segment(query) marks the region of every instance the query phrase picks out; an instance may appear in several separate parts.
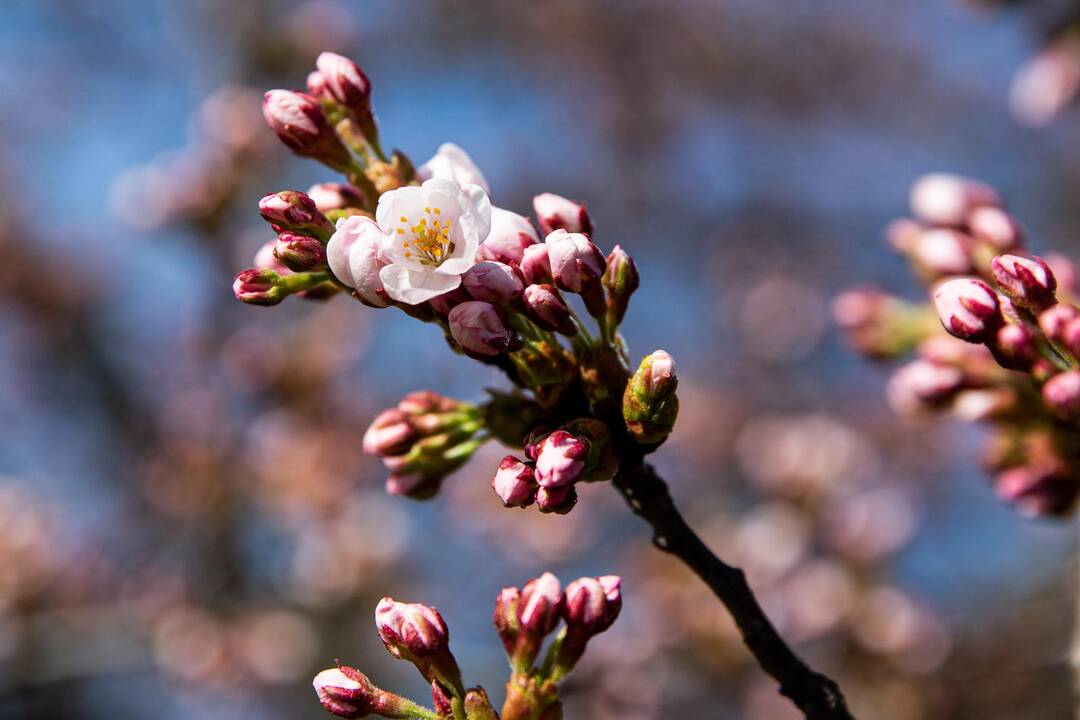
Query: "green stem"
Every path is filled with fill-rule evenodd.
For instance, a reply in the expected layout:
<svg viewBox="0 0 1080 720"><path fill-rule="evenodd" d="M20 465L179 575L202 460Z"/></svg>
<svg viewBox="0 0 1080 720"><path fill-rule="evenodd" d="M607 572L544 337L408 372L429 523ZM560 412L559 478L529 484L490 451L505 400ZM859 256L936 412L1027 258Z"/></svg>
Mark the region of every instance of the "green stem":
<svg viewBox="0 0 1080 720"><path fill-rule="evenodd" d="M288 294L292 294L310 289L324 282L330 281L332 278L329 272L325 271L314 271L312 272L303 272L286 275L280 275L276 284Z"/></svg>

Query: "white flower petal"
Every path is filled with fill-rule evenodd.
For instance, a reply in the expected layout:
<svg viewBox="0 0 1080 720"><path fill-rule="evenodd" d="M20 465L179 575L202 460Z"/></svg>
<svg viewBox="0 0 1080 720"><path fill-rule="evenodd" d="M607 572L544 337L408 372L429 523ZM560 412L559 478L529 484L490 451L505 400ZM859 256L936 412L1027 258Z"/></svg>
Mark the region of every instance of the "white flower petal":
<svg viewBox="0 0 1080 720"><path fill-rule="evenodd" d="M425 180L433 178L451 180L461 185L475 184L483 188L486 192L490 192L486 179L467 153L460 147L452 143L444 143L438 149L437 153L417 170L420 178Z"/></svg>
<svg viewBox="0 0 1080 720"><path fill-rule="evenodd" d="M449 275L426 271L415 271L398 264L384 266L380 272L380 278L389 296L395 300L412 305L419 304L458 287L462 281L460 275Z"/></svg>

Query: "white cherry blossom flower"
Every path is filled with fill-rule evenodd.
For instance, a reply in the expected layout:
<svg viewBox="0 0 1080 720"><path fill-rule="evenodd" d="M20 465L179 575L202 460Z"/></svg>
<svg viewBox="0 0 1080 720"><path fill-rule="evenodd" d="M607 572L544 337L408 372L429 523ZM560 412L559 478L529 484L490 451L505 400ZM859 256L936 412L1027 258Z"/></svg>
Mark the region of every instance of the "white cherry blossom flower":
<svg viewBox="0 0 1080 720"><path fill-rule="evenodd" d="M463 185L451 180L433 178L424 182L422 186L407 186L385 193L380 199L376 212L377 225L384 233L378 259L385 263L378 275L388 295L399 302L415 305L457 288L461 283L461 276L474 265L477 249L490 233L492 209L487 195L482 187L474 184Z"/></svg>

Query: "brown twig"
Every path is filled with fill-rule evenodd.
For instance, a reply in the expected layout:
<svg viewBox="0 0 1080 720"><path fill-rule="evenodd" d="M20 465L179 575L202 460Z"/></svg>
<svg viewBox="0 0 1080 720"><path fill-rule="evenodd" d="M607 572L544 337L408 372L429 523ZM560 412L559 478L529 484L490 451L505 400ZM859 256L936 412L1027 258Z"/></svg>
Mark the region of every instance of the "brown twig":
<svg viewBox="0 0 1080 720"><path fill-rule="evenodd" d="M637 515L650 524L654 531L653 542L658 548L680 559L704 581L730 612L740 631L744 642L764 671L780 683L779 692L792 700L808 720L853 720L839 687L834 680L811 669L789 647L766 616L740 569L730 566L717 557L687 524L675 506L665 481L638 456L624 459L622 467L614 479L614 484Z"/></svg>

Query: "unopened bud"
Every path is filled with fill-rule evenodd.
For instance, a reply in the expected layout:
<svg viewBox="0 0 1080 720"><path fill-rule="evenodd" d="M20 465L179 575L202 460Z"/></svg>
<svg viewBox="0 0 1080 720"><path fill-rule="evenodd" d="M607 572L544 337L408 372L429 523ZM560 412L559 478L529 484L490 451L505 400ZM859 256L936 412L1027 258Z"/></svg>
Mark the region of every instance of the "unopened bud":
<svg viewBox="0 0 1080 720"><path fill-rule="evenodd" d="M606 268L602 281L607 293L607 318L610 325L617 326L621 323L626 313L631 295L638 289L640 281L639 274L633 259L617 244L606 259Z"/></svg>
<svg viewBox="0 0 1080 720"><path fill-rule="evenodd" d="M573 484L561 487L553 488L540 487L537 491L536 499L537 507L542 513L552 513L562 515L569 513L574 507L578 500L578 494Z"/></svg>
<svg viewBox="0 0 1080 720"><path fill-rule="evenodd" d="M419 473L403 474L397 474L393 473L387 477L384 486L385 490L389 495L408 498L422 501L434 497L438 492L444 479L445 475L427 475Z"/></svg>
<svg viewBox="0 0 1080 720"><path fill-rule="evenodd" d="M242 271L236 275L233 285L234 296L240 301L250 304L264 306L271 306L280 303L286 295L278 284L279 274L271 270L254 268Z"/></svg>
<svg viewBox="0 0 1080 720"><path fill-rule="evenodd" d="M912 185L910 196L910 204L912 212L921 219L934 224L956 226L962 225L974 208L985 205L1000 205L1000 199L997 193L987 185L969 178L950 174L938 173L923 176Z"/></svg>
<svg viewBox="0 0 1080 720"><path fill-rule="evenodd" d="M1059 303L1045 310L1038 315L1038 323L1040 328L1049 340L1056 342L1061 342L1066 327L1074 320L1080 316L1080 312L1075 307L1063 303Z"/></svg>
<svg viewBox="0 0 1080 720"><path fill-rule="evenodd" d="M1069 512L1074 506L1080 489L1080 485L1064 464L1056 462L1046 464L1026 465L1010 468L1002 472L995 478L994 489L998 496L1012 504L1023 514L1029 516L1052 515L1060 516Z"/></svg>
<svg viewBox="0 0 1080 720"><path fill-rule="evenodd" d="M364 208L364 199L359 190L348 184L327 182L314 185L307 191L307 195L311 198L320 212L326 213L347 208Z"/></svg>
<svg viewBox="0 0 1080 720"><path fill-rule="evenodd" d="M1045 402L1060 416L1067 419L1080 417L1080 371L1072 370L1055 375L1043 385L1042 394Z"/></svg>
<svg viewBox="0 0 1080 720"><path fill-rule="evenodd" d="M306 85L309 95L319 100L333 101L326 83L326 78L322 73L316 70L309 73L306 79Z"/></svg>
<svg viewBox="0 0 1080 720"><path fill-rule="evenodd" d="M990 286L980 280L972 278L956 278L940 284L934 292L934 303L941 321L946 330L957 338L970 342L981 343L988 339L1002 323L1002 318L998 298Z"/></svg>
<svg viewBox="0 0 1080 720"><path fill-rule="evenodd" d="M1080 358L1080 316L1069 321L1060 332L1059 336L1055 338L1065 350L1072 354L1074 358Z"/></svg>
<svg viewBox="0 0 1080 720"><path fill-rule="evenodd" d="M641 445L655 445L664 441L670 433L676 421L678 412L677 381L674 359L664 350L658 350L644 358L627 385L623 398L623 416L631 436Z"/></svg>
<svg viewBox="0 0 1080 720"><path fill-rule="evenodd" d="M328 240L336 229L318 209L315 202L307 194L297 191L281 191L263 197L259 203L259 210L262 217L279 233L287 230L313 236L324 241Z"/></svg>
<svg viewBox="0 0 1080 720"><path fill-rule="evenodd" d="M376 417L363 436L362 446L365 453L381 457L399 455L403 454L409 449L419 436L418 430L411 421L409 414L397 408L392 408L383 411Z"/></svg>
<svg viewBox="0 0 1080 720"><path fill-rule="evenodd" d="M1026 258L1014 255L1001 255L994 258L990 264L995 279L1006 295L1016 303L1032 310L1038 312L1056 303L1056 280L1048 264L1039 257Z"/></svg>
<svg viewBox="0 0 1080 720"><path fill-rule="evenodd" d="M374 699L378 690L365 676L352 668L343 667L324 670L316 675L313 682L320 703L327 712L340 717L349 718L365 718L374 712Z"/></svg>
<svg viewBox="0 0 1080 720"><path fill-rule="evenodd" d="M553 281L548 248L544 242L523 248L520 268L527 284L548 284Z"/></svg>
<svg viewBox="0 0 1080 720"><path fill-rule="evenodd" d="M513 655L519 632L518 609L521 597L521 591L515 587L508 587L502 589L497 597L493 617L494 625L508 655Z"/></svg>
<svg viewBox="0 0 1080 720"><path fill-rule="evenodd" d="M973 209L967 220L967 225L972 235L977 239L987 243L1000 252L1008 252L1020 248L1023 244L1023 232L1016 220L1005 210L996 206L983 206Z"/></svg>
<svg viewBox="0 0 1080 720"><path fill-rule="evenodd" d="M564 614L567 626L564 641L560 647L555 664L556 677L564 676L574 667L583 654L590 638L608 629L618 617L622 604L620 585L622 580L616 576L604 576L599 578L581 578L570 583L566 589L566 603Z"/></svg>
<svg viewBox="0 0 1080 720"><path fill-rule="evenodd" d="M520 631L541 638L552 632L559 622L564 604L564 597L561 585L557 577L548 572L527 582L522 590L517 609L517 617Z"/></svg>
<svg viewBox="0 0 1080 720"><path fill-rule="evenodd" d="M507 324L500 310L493 304L481 301L468 301L455 306L448 315L449 328L453 339L467 352L475 355L488 357L511 351L520 345L520 340Z"/></svg>
<svg viewBox="0 0 1080 720"><path fill-rule="evenodd" d="M451 310L458 305L462 303L470 300L470 296L464 289L459 286L453 290L435 297L428 301L428 304L437 315L443 318L447 318Z"/></svg>
<svg viewBox="0 0 1080 720"><path fill-rule="evenodd" d="M898 413L904 415L914 415L927 410L941 407L951 400L964 386L964 373L956 368L920 359L905 365L896 371L890 379L887 388L887 396L890 406Z"/></svg>
<svg viewBox="0 0 1080 720"><path fill-rule="evenodd" d="M605 269L605 259L597 247L585 234L568 232L562 229L551 232L545 239L551 271L556 286L563 290L578 293L601 278Z"/></svg>
<svg viewBox="0 0 1080 720"><path fill-rule="evenodd" d="M315 238L288 231L279 234L275 247L275 256L291 270L300 272L318 269L326 266L326 253L325 248L321 242Z"/></svg>
<svg viewBox="0 0 1080 720"><path fill-rule="evenodd" d="M519 271L513 267L500 262L483 261L475 264L465 272L462 278L462 285L473 299L499 305L506 305L515 302L521 295L524 286Z"/></svg>
<svg viewBox="0 0 1080 720"><path fill-rule="evenodd" d="M935 228L921 231L914 239L909 250L913 262L927 275L935 278L972 272L970 252L970 238L958 231L947 228Z"/></svg>
<svg viewBox="0 0 1080 720"><path fill-rule="evenodd" d="M614 622L623 606L620 587L621 579L617 576L603 576L598 578L584 577L569 583L565 592L566 601L565 618L568 626L572 626L592 635L606 631Z"/></svg>
<svg viewBox="0 0 1080 720"><path fill-rule="evenodd" d="M564 430L556 430L546 437L540 446L536 461L536 481L541 487L549 489L559 488L571 485L579 479L585 470L590 448L587 441Z"/></svg>
<svg viewBox="0 0 1080 720"><path fill-rule="evenodd" d="M568 307L551 285L544 284L528 285L523 292L524 307L527 315L537 325L545 330L556 331L568 336L574 336L577 331Z"/></svg>
<svg viewBox="0 0 1080 720"><path fill-rule="evenodd" d="M1003 325L999 330L991 348L995 357L1002 366L1008 369L1023 371L1029 368L1034 363L1038 356L1038 339L1033 329L1024 323L1010 324Z"/></svg>
<svg viewBox="0 0 1080 720"><path fill-rule="evenodd" d="M316 159L341 172L347 172L352 167L352 159L348 151L329 124L317 99L305 93L282 90L271 90L264 95L263 113L267 123L285 145L299 155Z"/></svg>
<svg viewBox="0 0 1080 720"><path fill-rule="evenodd" d="M401 603L387 597L380 600L375 615L379 634L386 648L393 656L413 663L428 681L437 680L456 691L460 696L463 692L459 668L449 649L449 634L444 621L436 608L420 604Z"/></svg>
<svg viewBox="0 0 1080 720"><path fill-rule="evenodd" d="M449 718L453 717L453 701L452 697L446 688L437 680L433 680L431 684L432 699L433 705L437 715L441 718Z"/></svg>
<svg viewBox="0 0 1080 720"><path fill-rule="evenodd" d="M527 507L534 502L537 489L533 468L512 456L508 455L501 461L492 483L493 488L506 507Z"/></svg>
<svg viewBox="0 0 1080 720"><path fill-rule="evenodd" d="M316 66L323 79L326 91L334 100L358 116L367 116L370 112L371 82L360 67L350 59L332 52L321 52L316 61Z"/></svg>
<svg viewBox="0 0 1080 720"><path fill-rule="evenodd" d="M535 212L538 218L542 233L548 234L555 230L561 229L571 233L579 233L592 234L593 230L591 219L584 205L576 203L564 197L551 193L545 193L534 197L533 203Z"/></svg>
<svg viewBox="0 0 1080 720"><path fill-rule="evenodd" d="M517 266L521 264L525 249L540 242L536 231L527 218L502 208L492 207L490 236L479 246L476 257L478 261L489 260Z"/></svg>

